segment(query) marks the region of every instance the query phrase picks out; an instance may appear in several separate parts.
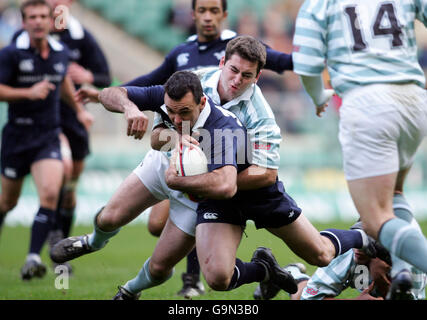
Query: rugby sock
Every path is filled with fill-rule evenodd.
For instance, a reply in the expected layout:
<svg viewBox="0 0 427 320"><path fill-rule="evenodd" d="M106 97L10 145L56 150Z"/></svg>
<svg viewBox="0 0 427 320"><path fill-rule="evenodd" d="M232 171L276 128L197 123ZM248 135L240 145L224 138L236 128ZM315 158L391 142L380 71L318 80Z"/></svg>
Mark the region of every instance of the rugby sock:
<svg viewBox="0 0 427 320"><path fill-rule="evenodd" d="M73 222L75 207L71 208L60 208L59 210L61 222L61 228L65 239L66 238L70 235L70 233Z"/></svg>
<svg viewBox="0 0 427 320"><path fill-rule="evenodd" d="M260 282L265 280L267 272L266 268L262 264L258 263L250 262L246 263L241 261L240 259L236 258L236 262L233 275L227 290L232 290L244 284L256 282Z"/></svg>
<svg viewBox="0 0 427 320"><path fill-rule="evenodd" d="M196 248L194 248L187 256L187 273L190 274L196 274L196 275L200 274L200 266L198 260Z"/></svg>
<svg viewBox="0 0 427 320"><path fill-rule="evenodd" d="M364 243L363 238L363 234L357 230L351 230L331 229L327 229L320 232L321 235L328 238L333 244L335 248L336 256L340 255L346 252L352 248L362 248Z"/></svg>
<svg viewBox="0 0 427 320"><path fill-rule="evenodd" d="M411 264L427 274L427 241L421 232L412 226L407 222L399 218L394 218L385 222L382 226L379 232L379 241L391 254L396 256Z"/></svg>
<svg viewBox="0 0 427 320"><path fill-rule="evenodd" d="M401 194L395 194L393 198L393 209L395 216L410 223L412 222L413 218L412 210L408 202L407 202L405 197Z"/></svg>
<svg viewBox="0 0 427 320"><path fill-rule="evenodd" d="M3 224L6 216L6 213L4 213L0 211L0 231L1 229Z"/></svg>
<svg viewBox="0 0 427 320"><path fill-rule="evenodd" d="M55 212L52 210L40 207L34 219L31 232L30 249L30 254L39 254L48 236L49 232L52 228L53 225Z"/></svg>
<svg viewBox="0 0 427 320"><path fill-rule="evenodd" d="M174 272L174 268L172 271L166 278L162 279L154 279L150 273L149 268L149 263L151 257L146 260L146 261L136 277L128 281L124 286L125 289L132 293L136 294L143 290L160 285L166 281L171 278Z"/></svg>
<svg viewBox="0 0 427 320"><path fill-rule="evenodd" d="M97 218L98 216L102 211L104 207L102 207L97 213L95 216L94 221L94 229L93 233L89 234L88 237L88 243L91 248L95 250L98 250L102 248L107 244L108 240L117 234L120 230L120 228L117 229L109 232L101 230L98 226L97 223Z"/></svg>

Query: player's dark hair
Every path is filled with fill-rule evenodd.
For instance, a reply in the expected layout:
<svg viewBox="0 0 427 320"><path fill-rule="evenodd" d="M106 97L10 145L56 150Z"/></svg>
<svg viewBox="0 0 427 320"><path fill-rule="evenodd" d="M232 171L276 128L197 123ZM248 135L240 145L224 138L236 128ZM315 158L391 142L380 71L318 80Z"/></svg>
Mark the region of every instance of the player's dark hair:
<svg viewBox="0 0 427 320"><path fill-rule="evenodd" d="M195 102L199 104L203 95L203 90L199 79L195 73L188 71L177 71L172 75L164 85L165 91L171 99L176 101L181 100L189 91L193 94Z"/></svg>
<svg viewBox="0 0 427 320"><path fill-rule="evenodd" d="M227 0L221 0L222 8L223 12L227 11ZM192 0L192 10L194 11L196 8L196 1L198 0Z"/></svg>
<svg viewBox="0 0 427 320"><path fill-rule="evenodd" d="M225 58L225 62L229 60L233 54L238 54L242 58L254 63L254 62L258 63L257 70L258 75L260 71L265 65L266 61L266 49L264 45L258 40L251 36L243 35L244 36L239 36L229 41L226 47Z"/></svg>
<svg viewBox="0 0 427 320"><path fill-rule="evenodd" d="M27 7L36 6L45 6L49 8L49 15L52 16L52 9L50 5L44 0L28 0L21 4L21 6L20 9L23 21L24 19L25 21L25 10Z"/></svg>

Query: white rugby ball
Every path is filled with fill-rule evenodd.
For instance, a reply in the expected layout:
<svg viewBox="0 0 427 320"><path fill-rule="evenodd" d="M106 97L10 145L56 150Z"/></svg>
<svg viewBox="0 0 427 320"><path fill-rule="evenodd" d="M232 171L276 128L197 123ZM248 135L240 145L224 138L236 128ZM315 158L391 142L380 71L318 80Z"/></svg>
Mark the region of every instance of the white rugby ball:
<svg viewBox="0 0 427 320"><path fill-rule="evenodd" d="M177 156L176 161L176 169L179 176L190 176L207 173L208 171L207 163L208 163L206 156L200 148L194 145L191 149L187 147L183 147L182 153Z"/></svg>

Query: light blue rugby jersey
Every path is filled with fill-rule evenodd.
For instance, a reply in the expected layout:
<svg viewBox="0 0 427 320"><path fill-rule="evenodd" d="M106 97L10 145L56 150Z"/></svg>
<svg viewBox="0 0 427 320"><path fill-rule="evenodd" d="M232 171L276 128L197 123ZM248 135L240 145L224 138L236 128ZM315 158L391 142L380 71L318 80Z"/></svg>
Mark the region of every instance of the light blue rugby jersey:
<svg viewBox="0 0 427 320"><path fill-rule="evenodd" d="M306 287L302 290L301 300L321 300L327 297L335 297L341 294L342 291L350 287L352 288L356 288L361 292L368 287L371 281L370 277L365 280L362 279L364 271L365 274L369 272L366 266L357 265L355 261L353 250L350 250L332 260L328 266L316 269L316 271L307 283ZM425 300L426 274L413 267L412 266L413 286L412 292L416 300ZM356 284L358 284L363 287L359 289Z"/></svg>
<svg viewBox="0 0 427 320"><path fill-rule="evenodd" d="M371 0L367 1L355 0L306 0L302 6L297 17L293 52L294 72L301 75L312 76L318 75L324 70L326 60L331 80L331 84L339 95L358 86L376 83L401 83L412 82L425 87L425 76L418 62L414 25L415 18L427 25L427 0Z"/></svg>
<svg viewBox="0 0 427 320"><path fill-rule="evenodd" d="M249 163L272 169L278 169L280 162L280 157L279 153L280 143L282 139L280 129L275 120L275 116L269 104L264 97L260 89L256 84L251 86L237 98L232 100L221 106L219 95L217 91L218 84L221 71L217 68L205 68L196 72L200 79L205 93L217 104L236 115L240 121L247 130L252 150L252 156Z"/></svg>
<svg viewBox="0 0 427 320"><path fill-rule="evenodd" d="M279 148L282 139L280 129L275 120L275 117L270 106L264 97L259 87L256 85L251 86L239 97L221 106L219 95L217 89L219 78L221 71L216 67L210 67L194 71L200 78L204 92L212 99L214 103L235 114L240 121L247 130L252 150L249 163L272 169L277 169L280 164ZM160 116L156 113L153 128L163 122Z"/></svg>

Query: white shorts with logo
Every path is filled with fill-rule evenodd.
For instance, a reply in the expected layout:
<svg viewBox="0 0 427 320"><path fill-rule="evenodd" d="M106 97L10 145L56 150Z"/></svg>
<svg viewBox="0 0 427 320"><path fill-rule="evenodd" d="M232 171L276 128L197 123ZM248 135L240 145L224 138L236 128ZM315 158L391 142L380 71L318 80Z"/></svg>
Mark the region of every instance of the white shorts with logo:
<svg viewBox="0 0 427 320"><path fill-rule="evenodd" d="M340 116L339 139L342 147L344 171L347 180L351 180L377 176L393 173L411 166L417 149L427 132L427 91L414 84L375 84L352 90L343 96L343 103L340 109Z"/></svg>
<svg viewBox="0 0 427 320"><path fill-rule="evenodd" d="M182 192L170 189L165 182L165 172L169 167L169 159L161 152L153 150L150 150L146 155L144 159L138 167L134 169L134 172L145 186L157 199L161 200L170 199L170 204L169 217L176 226L184 232L194 237L197 217L196 211L198 203L192 201Z"/></svg>

